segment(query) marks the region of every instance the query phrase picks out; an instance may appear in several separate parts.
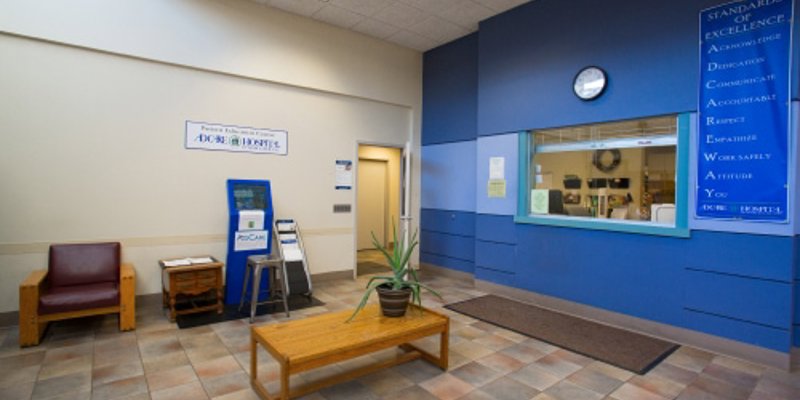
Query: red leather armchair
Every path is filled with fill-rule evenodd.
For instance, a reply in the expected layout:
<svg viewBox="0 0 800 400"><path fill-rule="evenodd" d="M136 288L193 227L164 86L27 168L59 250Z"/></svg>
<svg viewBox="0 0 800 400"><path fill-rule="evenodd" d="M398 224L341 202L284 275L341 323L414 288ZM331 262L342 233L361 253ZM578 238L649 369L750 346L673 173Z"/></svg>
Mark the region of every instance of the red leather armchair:
<svg viewBox="0 0 800 400"><path fill-rule="evenodd" d="M120 243L88 243L86 244L66 244L50 245L48 269L33 271L20 286L20 346L38 345L48 322L86 316L116 313L120 315L120 330L135 330L135 272L132 265L120 263Z"/></svg>

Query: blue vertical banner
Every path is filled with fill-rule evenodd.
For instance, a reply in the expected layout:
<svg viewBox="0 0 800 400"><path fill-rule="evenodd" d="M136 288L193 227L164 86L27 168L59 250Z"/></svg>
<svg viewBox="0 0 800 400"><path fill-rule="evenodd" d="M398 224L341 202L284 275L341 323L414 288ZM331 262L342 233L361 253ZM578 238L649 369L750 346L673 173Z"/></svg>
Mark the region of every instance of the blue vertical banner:
<svg viewBox="0 0 800 400"><path fill-rule="evenodd" d="M733 2L705 10L700 13L700 51L699 130L696 216L706 218L784 222L788 220L788 201L790 102L790 62L793 0L751 0Z"/></svg>

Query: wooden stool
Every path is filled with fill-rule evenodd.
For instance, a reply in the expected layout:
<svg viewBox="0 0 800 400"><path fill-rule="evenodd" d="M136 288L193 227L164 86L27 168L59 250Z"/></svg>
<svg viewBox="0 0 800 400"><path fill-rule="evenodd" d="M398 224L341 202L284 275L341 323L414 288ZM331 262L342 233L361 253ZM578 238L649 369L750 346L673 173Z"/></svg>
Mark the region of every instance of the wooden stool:
<svg viewBox="0 0 800 400"><path fill-rule="evenodd" d="M250 309L250 323L253 323L256 311L258 305L282 302L287 318L290 314L288 308L285 269L284 271L283 259L273 254L268 255L254 255L247 258L246 267L239 309L240 311L244 304L247 290L248 283L251 273L253 276L253 280L251 292ZM260 292L260 285L263 268L267 268L269 273L269 295L267 299L258 303L258 296Z"/></svg>

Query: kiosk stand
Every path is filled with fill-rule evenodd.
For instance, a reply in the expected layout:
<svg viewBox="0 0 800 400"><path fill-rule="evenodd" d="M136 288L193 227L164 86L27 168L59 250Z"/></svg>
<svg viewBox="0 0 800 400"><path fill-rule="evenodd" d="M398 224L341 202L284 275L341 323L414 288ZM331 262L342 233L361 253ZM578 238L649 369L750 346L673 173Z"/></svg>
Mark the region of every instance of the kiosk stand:
<svg viewBox="0 0 800 400"><path fill-rule="evenodd" d="M226 281L225 304L236 304L240 298L239 290L243 287L246 264L248 256L259 254L263 255L271 253L273 217L270 182L266 180L240 180L228 179L227 184L227 190L229 209L228 247L226 265ZM269 288L268 276L263 276L260 287Z"/></svg>

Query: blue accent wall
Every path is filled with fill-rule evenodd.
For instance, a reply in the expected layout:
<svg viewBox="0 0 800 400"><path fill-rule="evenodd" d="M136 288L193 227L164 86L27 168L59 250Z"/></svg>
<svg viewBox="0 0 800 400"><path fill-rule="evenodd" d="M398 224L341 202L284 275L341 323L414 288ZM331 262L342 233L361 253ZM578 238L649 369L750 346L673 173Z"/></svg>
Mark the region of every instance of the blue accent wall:
<svg viewBox="0 0 800 400"><path fill-rule="evenodd" d="M789 237L696 231L687 239L554 227L514 223L513 217L478 214L476 220L475 277L481 279L646 319L714 334L783 352L789 351L792 334L792 302L794 278L786 266L792 264L795 250L793 238Z"/></svg>
<svg viewBox="0 0 800 400"><path fill-rule="evenodd" d="M477 128L477 56L478 34L474 33L423 54L423 84L422 145L445 143L476 139Z"/></svg>
<svg viewBox="0 0 800 400"><path fill-rule="evenodd" d="M795 273L794 296L795 297L794 304L794 316L793 320L794 330L794 347L800 347L800 236L795 236L794 251L794 265Z"/></svg>
<svg viewBox="0 0 800 400"><path fill-rule="evenodd" d="M476 156L476 140L423 146L421 151L422 165L421 180L422 185L421 202L422 208L467 211L474 212L476 201L475 194Z"/></svg>
<svg viewBox="0 0 800 400"><path fill-rule="evenodd" d="M506 156L506 180L516 177L514 133L527 130L695 111L697 107L698 57L698 11L729 0L602 0L536 0L480 23L479 33L424 53L423 84L421 261L473 274L475 278L666 324L702 332L785 353L800 343L800 237L768 230L730 233L725 225L694 224L689 238L665 237L619 232L514 223L515 194L508 190L509 201L487 198L488 158ZM607 93L594 102L581 102L571 91L574 74L587 65L600 65L610 74ZM794 40L793 68L797 72L799 39ZM797 82L793 83L793 98L797 98ZM698 155L692 152L690 167Z"/></svg>
<svg viewBox="0 0 800 400"><path fill-rule="evenodd" d="M537 0L482 22L479 31L479 56L478 135L489 135L535 128L555 127L692 111L697 109L699 11L729 0L602 0ZM573 78L580 68L595 64L606 70L610 79L606 93L595 101L583 102L572 93Z"/></svg>
<svg viewBox="0 0 800 400"><path fill-rule="evenodd" d="M423 208L421 212L420 255L420 261L431 264L470 273L474 273L475 247L474 237L475 233L475 212L469 212Z"/></svg>

